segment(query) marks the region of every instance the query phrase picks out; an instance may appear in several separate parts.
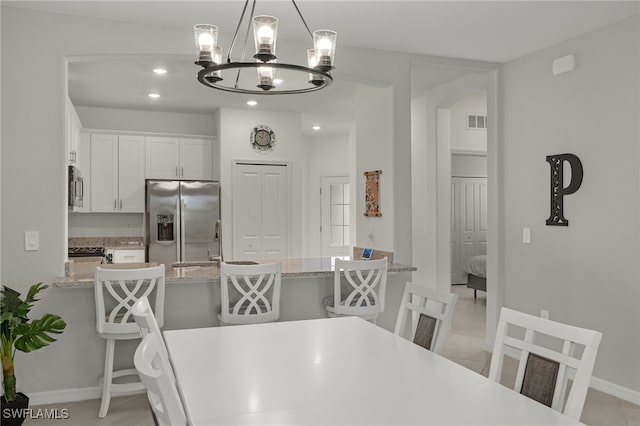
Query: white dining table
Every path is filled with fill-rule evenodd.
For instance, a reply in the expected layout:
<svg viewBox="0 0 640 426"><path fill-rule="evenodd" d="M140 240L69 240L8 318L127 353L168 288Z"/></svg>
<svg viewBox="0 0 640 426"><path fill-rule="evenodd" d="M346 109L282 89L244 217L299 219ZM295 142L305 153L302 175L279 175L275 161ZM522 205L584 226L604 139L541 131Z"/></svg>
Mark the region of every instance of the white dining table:
<svg viewBox="0 0 640 426"><path fill-rule="evenodd" d="M343 317L289 322L165 331L164 335L188 420L193 426L228 425L403 425L412 424L435 425L575 425L579 422L496 383L477 373L357 317Z"/></svg>

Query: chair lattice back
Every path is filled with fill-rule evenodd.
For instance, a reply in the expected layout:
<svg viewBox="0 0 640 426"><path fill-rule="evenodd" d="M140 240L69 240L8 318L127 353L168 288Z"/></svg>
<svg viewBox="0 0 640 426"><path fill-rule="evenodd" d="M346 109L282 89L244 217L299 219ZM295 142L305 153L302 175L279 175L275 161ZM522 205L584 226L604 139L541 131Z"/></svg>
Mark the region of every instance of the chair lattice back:
<svg viewBox="0 0 640 426"><path fill-rule="evenodd" d="M397 319L394 333L411 340L415 343L438 354L443 354L446 342L451 326L454 311L457 300L457 295L440 293L421 285L407 282L404 291Z"/></svg>
<svg viewBox="0 0 640 426"><path fill-rule="evenodd" d="M351 261L337 259L335 263L334 284L334 310L337 315L350 315L359 316L376 315L383 311L385 302L388 263L386 258L377 260Z"/></svg>
<svg viewBox="0 0 640 426"><path fill-rule="evenodd" d="M172 374L165 370L165 365L159 360L161 344L158 340L158 336L154 334L149 334L143 338L134 355L134 364L140 378L147 390L147 394L158 425L163 426L173 426L186 425L187 421L184 409L175 383L172 379Z"/></svg>
<svg viewBox="0 0 640 426"><path fill-rule="evenodd" d="M602 336L600 332L568 325L530 315L502 307L490 366L489 379L500 383L504 356L519 354L519 363L515 381L514 390L567 415L579 421L582 412L598 349ZM566 396L570 371L575 373L570 391ZM582 352L576 350L577 344L583 348Z"/></svg>
<svg viewBox="0 0 640 426"><path fill-rule="evenodd" d="M281 281L281 267L279 262L266 264L252 265L232 265L222 262L220 267L221 285L221 321L226 324L243 324L276 321L279 317L279 312Z"/></svg>
<svg viewBox="0 0 640 426"><path fill-rule="evenodd" d="M155 298L155 317L159 327L163 326L164 316L165 270L164 264L156 267L132 269L104 269L97 266L95 274L95 291L97 330L99 334L115 333L119 334L128 333L139 333L139 329L132 315L131 308L142 297Z"/></svg>

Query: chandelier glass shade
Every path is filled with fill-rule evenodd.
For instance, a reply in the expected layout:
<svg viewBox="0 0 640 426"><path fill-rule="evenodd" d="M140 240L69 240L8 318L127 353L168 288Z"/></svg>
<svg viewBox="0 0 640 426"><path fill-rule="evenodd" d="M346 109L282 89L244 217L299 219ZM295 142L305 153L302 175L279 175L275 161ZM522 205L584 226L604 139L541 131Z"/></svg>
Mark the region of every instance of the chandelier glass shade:
<svg viewBox="0 0 640 426"><path fill-rule="evenodd" d="M194 35L196 51L196 65L202 67L197 76L199 82L208 87L231 92L250 94L291 94L312 92L328 86L334 81L330 73L334 68L334 62L337 32L329 30L319 30L312 33L294 0L292 2L313 43L314 48L306 51L307 64L303 65L279 62L276 53L276 47L278 27L278 18L266 15L254 15L256 0L246 0L225 60L223 60L221 47L218 43L218 27L210 24L199 24L194 26ZM247 25L244 48L240 60L232 60L232 53L250 2L252 3ZM249 31L253 29L255 53L249 58L246 57L249 43Z"/></svg>

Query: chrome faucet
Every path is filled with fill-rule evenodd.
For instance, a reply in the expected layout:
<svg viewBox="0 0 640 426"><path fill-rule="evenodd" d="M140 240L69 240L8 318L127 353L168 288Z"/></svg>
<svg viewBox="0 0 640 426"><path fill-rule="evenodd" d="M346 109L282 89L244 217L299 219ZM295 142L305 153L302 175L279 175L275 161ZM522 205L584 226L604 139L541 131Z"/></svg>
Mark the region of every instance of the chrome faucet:
<svg viewBox="0 0 640 426"><path fill-rule="evenodd" d="M211 254L210 249L207 249L208 253L208 257L209 261L220 262L224 261L223 257L222 240L222 230L221 221L217 220L215 227L215 233L214 237L218 242L218 255Z"/></svg>

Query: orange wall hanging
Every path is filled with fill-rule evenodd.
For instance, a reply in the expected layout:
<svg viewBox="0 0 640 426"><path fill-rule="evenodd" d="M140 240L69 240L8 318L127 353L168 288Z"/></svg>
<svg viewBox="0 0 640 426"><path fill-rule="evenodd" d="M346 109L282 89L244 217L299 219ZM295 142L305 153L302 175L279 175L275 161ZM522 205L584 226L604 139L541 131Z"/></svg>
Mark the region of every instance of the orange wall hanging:
<svg viewBox="0 0 640 426"><path fill-rule="evenodd" d="M379 175L383 172L380 170L375 170L373 171L363 172L366 179L365 191L366 203L366 210L364 215L370 217L380 217L381 215L379 201Z"/></svg>

